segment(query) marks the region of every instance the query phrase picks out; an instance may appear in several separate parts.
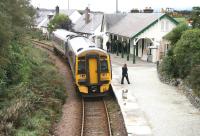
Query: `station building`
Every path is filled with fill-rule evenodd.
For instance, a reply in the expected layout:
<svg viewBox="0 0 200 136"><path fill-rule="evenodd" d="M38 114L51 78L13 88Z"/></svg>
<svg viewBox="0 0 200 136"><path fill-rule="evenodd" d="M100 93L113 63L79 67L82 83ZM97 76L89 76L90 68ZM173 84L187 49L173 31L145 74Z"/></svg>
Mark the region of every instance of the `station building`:
<svg viewBox="0 0 200 136"><path fill-rule="evenodd" d="M90 12L90 8L86 8L84 14L80 15L77 10L59 10L59 7L56 7L56 10L38 10L39 15L36 20L37 24L37 27L44 31L42 33L48 33L47 28L48 24L50 20L55 14L59 13L63 13L69 16L73 23L73 31L80 34L88 37L96 43L100 49L108 50L106 44L109 41L111 45L110 48L111 52L120 55L128 60L133 60L133 63L135 63L135 59L136 57L144 61L151 62L155 62L161 59L161 58L167 51L169 43L167 42L163 42L163 37L167 34L174 28L179 24L176 20L164 13L153 13L153 9L145 9L144 12L140 12L128 13L124 13L106 14L99 12Z"/></svg>
<svg viewBox="0 0 200 136"><path fill-rule="evenodd" d="M167 48L161 46L167 46L163 44L162 45L163 37L179 24L176 20L164 13L119 13L117 14L106 14L105 13L101 31L105 33L104 38L105 40L103 44L103 48L106 49L106 42L110 40L111 46L110 48L116 48L114 49L110 49L115 53L117 52L118 56L121 53L127 54L127 59L133 57L133 63L136 56L142 60L150 62L155 62L159 60L164 53ZM118 43L118 47L116 47L117 42Z"/></svg>

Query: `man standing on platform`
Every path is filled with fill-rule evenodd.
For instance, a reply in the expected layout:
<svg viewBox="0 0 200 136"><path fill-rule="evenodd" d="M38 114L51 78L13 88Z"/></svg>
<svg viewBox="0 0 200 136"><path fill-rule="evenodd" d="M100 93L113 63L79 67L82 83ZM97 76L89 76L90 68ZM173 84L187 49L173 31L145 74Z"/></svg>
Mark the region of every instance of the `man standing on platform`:
<svg viewBox="0 0 200 136"><path fill-rule="evenodd" d="M106 44L107 48L107 52L110 52L110 44L111 44L108 40Z"/></svg>
<svg viewBox="0 0 200 136"><path fill-rule="evenodd" d="M122 75L121 84L124 84L124 78L125 76L127 81L129 85L130 84L128 76L128 69L126 64L124 64L124 66L122 68Z"/></svg>

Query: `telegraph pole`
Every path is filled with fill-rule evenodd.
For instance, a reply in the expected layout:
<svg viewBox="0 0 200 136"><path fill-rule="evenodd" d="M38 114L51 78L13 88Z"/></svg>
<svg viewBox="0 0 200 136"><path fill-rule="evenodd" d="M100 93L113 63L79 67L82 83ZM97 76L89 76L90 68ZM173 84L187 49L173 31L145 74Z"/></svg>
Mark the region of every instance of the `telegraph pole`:
<svg viewBox="0 0 200 136"><path fill-rule="evenodd" d="M116 0L116 13L118 13L118 0Z"/></svg>
<svg viewBox="0 0 200 136"><path fill-rule="evenodd" d="M68 1L68 11L69 9L69 0Z"/></svg>

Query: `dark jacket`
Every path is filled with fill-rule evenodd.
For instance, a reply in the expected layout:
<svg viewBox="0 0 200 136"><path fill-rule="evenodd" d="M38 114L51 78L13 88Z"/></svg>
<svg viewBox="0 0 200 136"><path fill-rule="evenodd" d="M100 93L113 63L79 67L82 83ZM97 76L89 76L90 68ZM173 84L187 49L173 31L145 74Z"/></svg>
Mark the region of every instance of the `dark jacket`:
<svg viewBox="0 0 200 136"><path fill-rule="evenodd" d="M125 76L129 73L126 72L128 71L127 67L122 67L122 75Z"/></svg>

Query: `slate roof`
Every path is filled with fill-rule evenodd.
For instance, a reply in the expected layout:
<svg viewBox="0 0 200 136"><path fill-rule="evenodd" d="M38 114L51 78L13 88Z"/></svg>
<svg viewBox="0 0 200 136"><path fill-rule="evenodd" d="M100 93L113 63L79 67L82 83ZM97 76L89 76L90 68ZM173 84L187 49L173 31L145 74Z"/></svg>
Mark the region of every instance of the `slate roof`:
<svg viewBox="0 0 200 136"><path fill-rule="evenodd" d="M67 10L60 10L61 15L62 14L66 14L64 15L70 16L73 12L77 11L74 9L71 9Z"/></svg>
<svg viewBox="0 0 200 136"><path fill-rule="evenodd" d="M139 33L154 22L159 19L165 15L164 13L128 13L125 17L115 24L115 25L108 29L108 32L111 33L127 37L131 38Z"/></svg>
<svg viewBox="0 0 200 136"><path fill-rule="evenodd" d="M104 18L105 22L104 22L107 27L107 29L111 28L113 26L127 15L128 14L122 13L119 13L115 14L104 14Z"/></svg>
<svg viewBox="0 0 200 136"><path fill-rule="evenodd" d="M75 32L90 34L93 34L94 32L99 26L100 25L102 24L103 14L97 13L91 13L90 16L90 21L87 25L85 22L85 14L84 14L75 22L74 29Z"/></svg>
<svg viewBox="0 0 200 136"><path fill-rule="evenodd" d="M39 27L47 27L47 26L49 22L48 15L50 14L55 15L55 10L51 9L38 9L37 12L37 14L35 18L36 18L35 21L35 25ZM70 16L73 12L77 11L75 9L65 10L60 9L62 10L58 11L62 14L64 14L68 16Z"/></svg>
<svg viewBox="0 0 200 136"><path fill-rule="evenodd" d="M48 18L46 17L50 14L54 14L55 10L47 9L39 9L38 8L37 13L35 17L35 25L37 26L46 18Z"/></svg>

